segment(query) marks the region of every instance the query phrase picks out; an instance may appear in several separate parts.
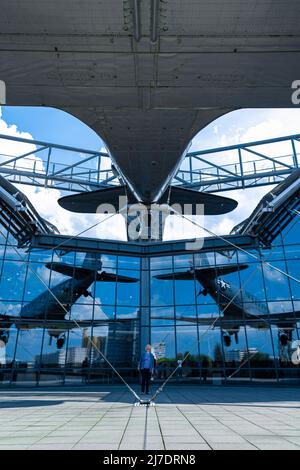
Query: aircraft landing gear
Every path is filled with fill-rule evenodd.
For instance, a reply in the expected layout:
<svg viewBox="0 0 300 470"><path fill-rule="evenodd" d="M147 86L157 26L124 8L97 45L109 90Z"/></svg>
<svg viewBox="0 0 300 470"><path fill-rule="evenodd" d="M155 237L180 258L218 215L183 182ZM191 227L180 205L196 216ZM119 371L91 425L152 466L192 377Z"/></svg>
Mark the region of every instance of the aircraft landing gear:
<svg viewBox="0 0 300 470"><path fill-rule="evenodd" d="M0 341L1 341L6 345L8 343L9 337L9 331L7 330L5 330L0 333Z"/></svg>
<svg viewBox="0 0 300 470"><path fill-rule="evenodd" d="M292 354L292 350L291 348L293 337L293 328L291 327L292 328L279 329L278 332L278 337L279 357L280 361L284 364L286 364L290 363Z"/></svg>
<svg viewBox="0 0 300 470"><path fill-rule="evenodd" d="M59 348L59 350L63 348L64 344L65 344L66 336L64 333L63 335L58 338L56 342L57 348L58 350Z"/></svg>
<svg viewBox="0 0 300 470"><path fill-rule="evenodd" d="M224 332L223 336L223 340L226 347L230 347L232 342L232 335L234 335L236 345L237 343L238 345L238 331L230 331L228 332Z"/></svg>
<svg viewBox="0 0 300 470"><path fill-rule="evenodd" d="M223 337L224 343L226 347L230 347L231 345L231 338L229 334L224 334Z"/></svg>
<svg viewBox="0 0 300 470"><path fill-rule="evenodd" d="M287 334L283 333L279 333L278 335L279 341L280 342L283 347L284 345L284 347L288 345L288 338Z"/></svg>
<svg viewBox="0 0 300 470"><path fill-rule="evenodd" d="M238 332L236 332L234 333L236 345L237 344L239 343L238 335Z"/></svg>
<svg viewBox="0 0 300 470"><path fill-rule="evenodd" d="M83 296L86 297L92 297L92 293L89 291L85 290L84 292L83 290Z"/></svg>
<svg viewBox="0 0 300 470"><path fill-rule="evenodd" d="M285 347L286 345L287 347L288 343L292 341L292 330L280 330L282 331L278 331L278 338L281 345Z"/></svg>
<svg viewBox="0 0 300 470"><path fill-rule="evenodd" d="M203 295L203 296L207 296L208 292L208 291L205 287L204 289L200 289L198 295L198 296Z"/></svg>

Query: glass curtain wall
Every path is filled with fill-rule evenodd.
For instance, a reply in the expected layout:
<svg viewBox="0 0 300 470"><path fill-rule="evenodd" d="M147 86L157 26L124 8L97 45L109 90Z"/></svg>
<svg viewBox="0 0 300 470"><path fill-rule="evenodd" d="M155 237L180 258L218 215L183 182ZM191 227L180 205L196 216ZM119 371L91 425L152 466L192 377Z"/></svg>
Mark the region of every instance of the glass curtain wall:
<svg viewBox="0 0 300 470"><path fill-rule="evenodd" d="M178 383L274 383L291 384L300 380L299 367L300 279L300 262L299 223L298 219L277 238L271 247L249 252L229 248L226 252L215 251L152 257L149 262L150 278L146 310L141 307L141 258L116 255L102 255L86 252L67 252L61 256L54 250L33 250L29 252L16 247L15 242L8 234L0 240L0 384L7 386L110 383L118 382L118 378L104 360L103 353L128 381L139 383L137 367L141 349L141 315L150 310L150 327L149 336L156 359L155 382L160 383L178 366L177 373L170 379Z"/></svg>

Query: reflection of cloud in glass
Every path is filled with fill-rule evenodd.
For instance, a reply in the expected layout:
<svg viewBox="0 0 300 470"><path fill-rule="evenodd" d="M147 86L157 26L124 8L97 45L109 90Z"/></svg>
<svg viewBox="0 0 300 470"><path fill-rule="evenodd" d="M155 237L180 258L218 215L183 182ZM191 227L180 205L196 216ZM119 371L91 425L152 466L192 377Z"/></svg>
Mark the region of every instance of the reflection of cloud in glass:
<svg viewBox="0 0 300 470"><path fill-rule="evenodd" d="M119 308L119 312L117 316L117 319L137 319L139 315L139 308L134 308L136 309L131 310L131 308L129 313L120 313L121 310Z"/></svg>
<svg viewBox="0 0 300 470"><path fill-rule="evenodd" d="M102 309L101 300L98 296L96 299L95 297L95 306L93 311L93 307L92 303L90 304L74 304L72 308L71 314L71 318L73 317L74 319L79 320L91 320L94 314L94 320L99 319L104 320L109 318Z"/></svg>
<svg viewBox="0 0 300 470"><path fill-rule="evenodd" d="M103 326L99 327L95 327L93 330L93 337L107 337L109 333L109 327L107 326ZM90 334L91 336L91 331Z"/></svg>
<svg viewBox="0 0 300 470"><path fill-rule="evenodd" d="M151 317L153 318L158 317L174 318L174 307L172 306L168 306L170 307L155 307L151 309Z"/></svg>
<svg viewBox="0 0 300 470"><path fill-rule="evenodd" d="M8 303L3 301L3 299L0 299L0 314L16 316L18 316L20 312L21 308L21 303Z"/></svg>
<svg viewBox="0 0 300 470"><path fill-rule="evenodd" d="M69 278L66 276L53 270L49 270L46 266L41 266L43 267L38 267L36 271L37 274L48 286L50 277L51 275L51 285L52 289L54 287L61 282ZM39 281L38 277L36 281ZM46 287L44 285L45 289L46 291ZM34 276L33 272L32 275ZM34 265L31 266L34 267Z"/></svg>
<svg viewBox="0 0 300 470"><path fill-rule="evenodd" d="M285 282L287 278L286 276L270 266L269 266L264 263L262 264L263 268L263 272L266 278L271 281L280 283L284 283ZM260 268L259 268L260 270L262 269Z"/></svg>
<svg viewBox="0 0 300 470"><path fill-rule="evenodd" d="M116 256L102 255L101 254L101 259L103 268L106 267L108 267L116 269L117 261L117 260Z"/></svg>
<svg viewBox="0 0 300 470"><path fill-rule="evenodd" d="M280 313L284 313L286 312L291 313L292 318L293 316L293 304L291 301L285 300L287 301L273 302L268 302L268 304L269 310L271 314ZM299 312L300 308L300 301L296 301L295 303L294 301L294 309Z"/></svg>
<svg viewBox="0 0 300 470"><path fill-rule="evenodd" d="M5 365L6 363L6 344L2 341L0 339L0 363L1 365Z"/></svg>

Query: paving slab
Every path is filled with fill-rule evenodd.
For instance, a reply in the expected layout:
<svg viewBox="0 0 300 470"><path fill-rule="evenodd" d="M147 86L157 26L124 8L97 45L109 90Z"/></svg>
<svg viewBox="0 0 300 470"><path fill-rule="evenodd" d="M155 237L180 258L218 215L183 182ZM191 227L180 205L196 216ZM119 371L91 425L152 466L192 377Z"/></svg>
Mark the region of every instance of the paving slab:
<svg viewBox="0 0 300 470"><path fill-rule="evenodd" d="M178 386L168 385L159 396L155 405L148 408L134 406L135 399L123 386L94 386L28 389L0 389L0 410L1 414L0 449L16 449L117 450L232 450L281 449L300 450L300 401L298 388L255 387L182 385Z"/></svg>

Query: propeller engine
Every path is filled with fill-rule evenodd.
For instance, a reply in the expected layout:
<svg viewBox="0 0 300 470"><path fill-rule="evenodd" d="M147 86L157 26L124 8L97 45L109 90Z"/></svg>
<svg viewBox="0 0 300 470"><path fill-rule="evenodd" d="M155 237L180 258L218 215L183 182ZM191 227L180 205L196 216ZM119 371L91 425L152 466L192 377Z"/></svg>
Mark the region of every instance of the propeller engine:
<svg viewBox="0 0 300 470"><path fill-rule="evenodd" d="M63 333L53 330L48 330L49 338L49 345L53 344L52 343L52 339L55 338L56 338L56 344L58 350L62 349L65 343L66 337L66 335L64 331Z"/></svg>
<svg viewBox="0 0 300 470"><path fill-rule="evenodd" d="M61 350L63 347L65 343L66 337L66 335L64 334L58 338L56 342L57 348L59 350Z"/></svg>
<svg viewBox="0 0 300 470"><path fill-rule="evenodd" d="M232 342L232 337L233 335L235 339L235 343L238 344L238 335L239 327L238 329L232 330L228 330L223 333L223 340L226 347L230 347Z"/></svg>
<svg viewBox="0 0 300 470"><path fill-rule="evenodd" d="M278 337L280 344L284 347L288 346L289 342L292 341L292 330L279 330L278 333Z"/></svg>

